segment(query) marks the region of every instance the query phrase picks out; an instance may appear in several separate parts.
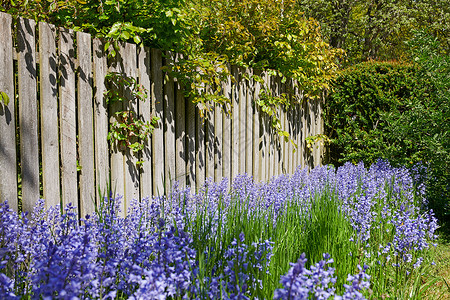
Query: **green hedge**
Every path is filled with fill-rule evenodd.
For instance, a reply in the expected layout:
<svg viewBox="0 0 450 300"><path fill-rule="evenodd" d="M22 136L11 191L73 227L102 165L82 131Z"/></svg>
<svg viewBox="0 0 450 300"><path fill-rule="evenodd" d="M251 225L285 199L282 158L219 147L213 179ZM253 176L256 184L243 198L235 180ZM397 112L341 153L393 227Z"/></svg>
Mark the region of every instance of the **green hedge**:
<svg viewBox="0 0 450 300"><path fill-rule="evenodd" d="M386 129L388 125L382 115L395 111L402 111L407 109L407 104L418 99L430 99L431 88L429 82L417 79L417 68L409 64L404 64L389 62L365 62L344 70L338 78L334 81L332 91L326 100L324 114L326 135L331 139L326 158L327 162L336 165L349 161L356 163L362 161L370 165L379 158L385 156L386 152L397 153L399 157L389 157L389 160L399 163L413 163L418 160L413 141L406 140L397 141L387 134ZM391 148L402 149L399 153Z"/></svg>

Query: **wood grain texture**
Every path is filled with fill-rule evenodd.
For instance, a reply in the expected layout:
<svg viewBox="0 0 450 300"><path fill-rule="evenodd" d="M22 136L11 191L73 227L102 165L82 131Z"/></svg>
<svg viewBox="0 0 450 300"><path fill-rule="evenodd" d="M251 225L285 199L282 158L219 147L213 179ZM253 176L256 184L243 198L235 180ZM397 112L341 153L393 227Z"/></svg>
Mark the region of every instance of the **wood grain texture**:
<svg viewBox="0 0 450 300"><path fill-rule="evenodd" d="M215 148L214 142L215 138L215 111L214 107L209 111L207 113L207 119L204 120L205 130L205 156L206 170L205 177L214 179L215 170L215 160L214 156Z"/></svg>
<svg viewBox="0 0 450 300"><path fill-rule="evenodd" d="M221 108L219 105L215 105L214 112L214 170L214 177L216 181L221 181L223 176L223 143L224 145L223 136L223 113Z"/></svg>
<svg viewBox="0 0 450 300"><path fill-rule="evenodd" d="M110 160L111 188L114 194L114 197L121 197L120 216L124 217L126 212L124 210L125 184L124 159L124 153L126 149L115 141L109 145L111 145ZM122 42L119 46L119 51L114 58L111 58L108 72L115 72L120 74L124 74L123 55L123 45ZM118 120L116 117L116 113L124 110L124 103L121 101L113 101L108 104L109 116L109 126ZM117 92L121 95L123 95L124 91L123 87L113 87L108 83L107 89L118 88Z"/></svg>
<svg viewBox="0 0 450 300"><path fill-rule="evenodd" d="M31 211L35 203L39 198L39 161L38 138L38 106L36 78L37 74L36 69L35 28L35 21L18 18L17 25L18 63L19 110L20 154L22 185L22 207L23 211Z"/></svg>
<svg viewBox="0 0 450 300"><path fill-rule="evenodd" d="M183 88L180 84L180 82L175 82L175 95L176 99L175 104L175 164L176 168L175 173L175 179L178 181L181 188L185 188L187 181L187 168L186 170L187 162L187 145L186 140L187 136L186 127L186 100L183 93Z"/></svg>
<svg viewBox="0 0 450 300"><path fill-rule="evenodd" d="M151 107L152 103L151 92L151 60L150 49L146 47L140 47L138 50L138 73L140 86L143 86L146 91L147 97L146 101L139 104L139 114L144 122L145 123L150 122L152 118L152 114ZM152 157L151 153L152 149L151 144L152 140L152 136L150 136L142 153L141 159L144 160L140 170L140 193L142 198L149 197L152 195Z"/></svg>
<svg viewBox="0 0 450 300"><path fill-rule="evenodd" d="M94 131L95 175L96 190L98 191L96 194L96 203L99 203L101 195L107 196L109 192L108 187L110 186L109 147L107 139L109 123L108 116L108 108L104 94L106 90L105 81L105 77L108 71L106 55L104 48L104 42L98 39L93 39L93 78L95 87L94 102Z"/></svg>
<svg viewBox="0 0 450 300"><path fill-rule="evenodd" d="M196 127L196 138L195 144L196 148L195 157L195 161L196 167L195 165L196 180L195 185L197 190L204 184L206 177L205 178L206 172L206 165L205 158L206 160L205 146L206 140L205 142L206 137L205 132L205 124L203 119L201 118L200 113L197 107L195 111L196 113L195 121Z"/></svg>
<svg viewBox="0 0 450 300"><path fill-rule="evenodd" d="M164 118L163 75L161 70L162 64L162 54L160 50L152 49L151 52L151 70L152 78L151 89L152 95L151 99L152 103L152 111L155 117L160 118L152 136L153 172L152 171L153 179L153 195L163 195L165 190L164 167L164 158L165 160L164 151Z"/></svg>
<svg viewBox="0 0 450 300"><path fill-rule="evenodd" d="M77 47L78 73L78 97L77 101L78 115L78 135L79 157L79 163L82 168L79 175L80 195L80 215L84 218L87 214L92 215L95 213L95 200L96 196L95 181L94 148L94 121L93 116L94 112L93 89L92 64L91 37L89 33L76 32Z"/></svg>
<svg viewBox="0 0 450 300"><path fill-rule="evenodd" d="M254 180L258 182L263 181L265 176L263 168L263 147L262 149L263 135L261 117L261 113L258 105L256 104L259 99L260 88L260 82L256 81L253 81L253 99L254 103L253 126L253 143L252 147L253 151L253 174Z"/></svg>
<svg viewBox="0 0 450 300"><path fill-rule="evenodd" d="M166 190L169 190L176 178L175 164L176 160L175 137L175 88L174 79L169 77L168 73L165 73L164 84L164 140L165 162L164 171L165 169L165 180ZM166 65L172 64L175 58L173 52L166 52L166 58L165 56Z"/></svg>
<svg viewBox="0 0 450 300"><path fill-rule="evenodd" d="M75 55L74 44L74 34L72 30L60 28L59 45L59 59L60 63L59 67L60 88L59 86L60 104L59 108L60 126L61 160L62 202L63 206L71 202L77 207L76 199L78 194L77 161L76 112L75 87L75 64L74 59Z"/></svg>
<svg viewBox="0 0 450 300"><path fill-rule="evenodd" d="M238 86L239 88L239 114L238 118L239 124L239 153L238 157L239 161L239 174L242 174L246 172L245 167L246 169L246 159L247 159L246 155L247 151L246 150L247 146L246 137L246 118L247 104L246 95L247 97L246 88L247 88L245 79L243 75L244 69L242 68L238 68L239 76Z"/></svg>
<svg viewBox="0 0 450 300"><path fill-rule="evenodd" d="M43 191L43 197L46 201L46 207L60 205L60 174L59 151L58 120L58 104L57 93L58 87L57 83L58 69L58 62L56 44L56 27L40 21L39 26L39 44L41 45L39 53L40 75L40 107L41 125L42 169Z"/></svg>
<svg viewBox="0 0 450 300"><path fill-rule="evenodd" d="M232 155L231 148L231 133L232 127L231 112L228 106L223 116L223 142L222 149L223 153L222 164L223 168L222 169L222 173L223 177L225 177L229 180L231 180L231 153ZM232 87L231 78L229 75L227 79L222 85L224 96L232 102Z"/></svg>
<svg viewBox="0 0 450 300"><path fill-rule="evenodd" d="M133 199L140 200L140 193L139 182L140 178L137 163L139 159L139 153L134 153L128 148L124 153L124 182L125 186L124 203L124 210L127 212ZM136 45L129 43L124 43L121 49L121 54L124 58L123 63L124 74L130 78L137 79L137 58ZM134 113L135 116L139 116L139 106L141 103L132 93L130 89L125 89L124 94L127 100L123 107ZM133 143L139 141L136 139L129 141Z"/></svg>
<svg viewBox="0 0 450 300"><path fill-rule="evenodd" d="M15 122L15 101L14 84L13 61L13 53L12 32L11 27L12 19L10 15L0 12L0 91L6 94L9 99L9 105L0 102L0 130L1 134L0 143L0 202L8 201L9 207L18 212L17 184L16 145Z"/></svg>
<svg viewBox="0 0 450 300"><path fill-rule="evenodd" d="M187 176L188 181L187 183L190 187L192 192L195 192L196 178L196 124L195 120L196 112L195 104L190 101L186 101L186 125L187 141L186 139L187 145L187 166L188 178Z"/></svg>
<svg viewBox="0 0 450 300"><path fill-rule="evenodd" d="M256 175L253 172L253 111L253 83L251 79L252 74L252 70L245 70L249 79L245 79L245 105L246 109L245 118L245 172L250 175Z"/></svg>
<svg viewBox="0 0 450 300"><path fill-rule="evenodd" d="M239 114L240 116L239 82L239 72L237 66L232 66L231 72L235 79L232 85L232 111L231 128L232 126L231 135L231 175L230 182L239 174L240 170L239 171L240 163L239 165L240 153L240 119Z"/></svg>

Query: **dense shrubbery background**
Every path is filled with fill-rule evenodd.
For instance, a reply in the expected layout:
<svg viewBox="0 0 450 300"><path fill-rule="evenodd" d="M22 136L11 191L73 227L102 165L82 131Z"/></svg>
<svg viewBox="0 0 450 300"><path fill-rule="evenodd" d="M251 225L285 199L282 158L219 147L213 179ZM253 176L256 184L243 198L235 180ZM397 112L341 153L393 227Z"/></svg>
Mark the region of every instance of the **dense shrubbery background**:
<svg viewBox="0 0 450 300"><path fill-rule="evenodd" d="M344 70L340 76L334 81L333 88L325 104L325 117L326 133L332 140L327 156L327 162L339 165L347 161L371 163L381 157L396 165L414 166L419 162L427 167L426 177L430 207L436 211L440 220L444 223L449 221L450 204L450 111L449 107L450 67L449 55L444 53L434 37L424 32L418 32L415 37L409 44L411 48L411 63L389 62L367 62L356 65Z"/></svg>

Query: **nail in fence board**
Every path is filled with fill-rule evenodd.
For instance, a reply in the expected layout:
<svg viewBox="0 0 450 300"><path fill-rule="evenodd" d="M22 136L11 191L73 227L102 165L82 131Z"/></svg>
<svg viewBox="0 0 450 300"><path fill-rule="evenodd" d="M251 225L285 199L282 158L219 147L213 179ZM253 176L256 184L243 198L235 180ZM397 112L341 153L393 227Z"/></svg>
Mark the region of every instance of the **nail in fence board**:
<svg viewBox="0 0 450 300"><path fill-rule="evenodd" d="M95 163L96 200L98 204L101 199L99 193L104 196L108 196L109 176L110 172L109 163L109 147L107 137L109 124L108 115L108 108L104 94L106 90L105 83L105 77L108 71L106 55L104 48L105 43L98 39L93 39L93 73L95 89L94 102L94 125L95 129L94 133Z"/></svg>
<svg viewBox="0 0 450 300"><path fill-rule="evenodd" d="M150 122L152 117L151 112L151 105L152 101L151 94L151 84L150 80L151 76L151 68L150 49L146 47L140 47L138 50L138 73L140 85L146 90L147 98L144 102L139 103L139 113L144 123ZM152 149L151 145L152 139L152 135L150 135L144 148L141 158L143 162L140 172L140 194L142 198L149 197L152 195L152 157L151 153Z"/></svg>
<svg viewBox="0 0 450 300"><path fill-rule="evenodd" d="M128 211L130 204L133 199L140 200L139 187L139 171L136 164L139 158L139 153L133 153L128 147L123 154L123 168L125 188L124 201L124 208L125 212ZM128 43L124 43L121 48L121 54L123 58L123 67L125 76L137 80L137 58L136 45ZM131 91L128 87L125 91L125 96L128 102L124 103L124 108L133 112L136 117L139 116L139 105L138 100L132 95ZM130 140L130 142L135 142L135 140Z"/></svg>
<svg viewBox="0 0 450 300"><path fill-rule="evenodd" d="M180 187L183 188L186 186L186 179L187 171L186 173L187 160L186 139L187 135L186 130L186 106L185 99L183 93L183 88L180 84L180 82L175 82L175 95L176 99L175 104L175 162L176 169L175 174L176 179L179 183Z"/></svg>
<svg viewBox="0 0 450 300"><path fill-rule="evenodd" d="M92 68L91 35L84 33L76 32L77 48L78 72L78 127L79 149L79 162L81 169L79 177L80 193L80 214L83 219L87 214L92 215L95 211L95 199L96 195L95 186L94 155L93 99L93 93L92 86L93 82L92 73Z"/></svg>
<svg viewBox="0 0 450 300"><path fill-rule="evenodd" d="M0 143L0 202L8 201L9 207L18 212L17 183L16 152L15 123L15 101L14 84L13 61L13 55L12 32L11 27L12 19L10 15L0 12L0 91L6 94L10 100L8 105L0 101L0 130L1 134Z"/></svg>
<svg viewBox="0 0 450 300"><path fill-rule="evenodd" d="M174 81L166 72L164 82L164 130L165 172L165 187L168 191L176 179L175 168L175 161L176 163L175 154L175 100ZM174 54L170 52L166 52L166 65L171 64L174 59Z"/></svg>
<svg viewBox="0 0 450 300"><path fill-rule="evenodd" d="M154 131L152 136L153 172L152 171L153 179L153 195L163 195L165 186L164 173L164 137L163 126L164 122L163 99L163 75L161 70L162 64L162 54L160 50L152 49L151 52L151 68L152 80L151 78L152 86L151 90L152 92L152 111L155 116L160 118Z"/></svg>
<svg viewBox="0 0 450 300"><path fill-rule="evenodd" d="M43 198L46 200L46 207L54 206L60 204L60 175L59 152L58 121L57 76L58 76L56 40L56 27L40 21L39 26L39 41L40 47L39 52L40 74L40 102L42 161Z"/></svg>
<svg viewBox="0 0 450 300"><path fill-rule="evenodd" d="M19 112L20 153L22 184L22 207L23 211L31 211L35 203L39 198L39 174L38 139L38 101L36 97L36 79L35 38L35 22L27 19L19 18L17 24L18 60ZM74 183L76 184L76 177Z"/></svg>

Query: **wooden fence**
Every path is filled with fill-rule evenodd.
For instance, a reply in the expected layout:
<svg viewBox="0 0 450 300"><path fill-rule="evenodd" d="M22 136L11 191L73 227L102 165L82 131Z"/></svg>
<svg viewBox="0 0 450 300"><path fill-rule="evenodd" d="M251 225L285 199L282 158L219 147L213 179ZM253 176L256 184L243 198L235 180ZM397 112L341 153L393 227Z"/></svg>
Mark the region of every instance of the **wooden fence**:
<svg viewBox="0 0 450 300"><path fill-rule="evenodd" d="M232 102L232 117L223 113L220 107L215 107L206 120L200 119L197 107L190 101L186 101L178 82L167 78L161 68L164 61L162 53L158 50L139 47L133 44L122 44L118 55L122 58L116 66L108 66L103 42L87 34L25 19L13 20L9 14L0 13L0 89L10 97L9 105L0 104L0 201L8 200L11 207L17 211L20 197L23 211L30 211L38 197L45 198L47 206L72 202L83 216L94 211L94 202L98 200L98 188L104 191L109 183L116 193L124 196L122 209L125 210L131 199L160 194L176 179L182 186L199 187L208 176L217 181L224 177L232 178L241 173L251 174L258 181L268 181L271 177L284 173L292 173L298 165L311 167L320 163L322 148L306 151L305 137L322 132L321 108L320 101L304 101L303 105L280 112L282 124L299 147L296 152L291 144L280 140L268 124L268 119L254 106L261 87L259 83L244 79L243 73L252 71L233 67L232 72L237 82L228 81L223 87L224 93ZM121 72L137 79L148 90L149 101L133 104L133 108L145 122L154 115L161 119L140 159L145 160L141 168L136 168L137 158L128 151L119 151L111 148L107 140L111 113L115 108L105 103L105 75L111 71ZM292 87L290 82L282 84L279 78L265 76L275 96Z"/></svg>

